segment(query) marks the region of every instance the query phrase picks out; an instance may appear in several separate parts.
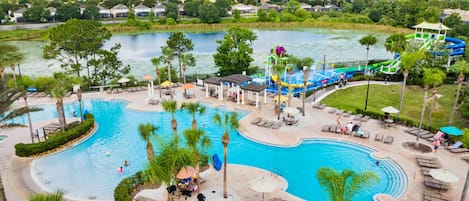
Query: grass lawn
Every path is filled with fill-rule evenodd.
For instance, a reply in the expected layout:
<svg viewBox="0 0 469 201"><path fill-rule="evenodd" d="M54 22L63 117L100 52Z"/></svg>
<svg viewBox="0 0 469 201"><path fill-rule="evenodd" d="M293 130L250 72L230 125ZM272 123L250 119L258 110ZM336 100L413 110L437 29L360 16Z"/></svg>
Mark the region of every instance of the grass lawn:
<svg viewBox="0 0 469 201"><path fill-rule="evenodd" d="M367 85L357 86L336 91L323 99L321 103L337 108L355 112L356 109L364 109L365 105L366 91ZM381 112L381 108L388 106L392 106L398 109L401 89L401 84L393 84L391 85L370 85L370 89L369 94L367 110L374 112ZM433 113L430 126L439 127L448 125L456 93L457 85L444 85L437 88L437 94L443 95L438 99L436 101L440 106L439 110L433 109ZM407 118L419 123L419 121L423 100L424 92L423 88L419 86L407 86L406 88L402 110L401 117ZM467 123L462 122L456 114L455 116L455 125L461 128L465 128L469 127ZM427 118L429 105L426 108L427 111L424 118L423 127L425 127ZM431 94L431 88L428 93L429 97Z"/></svg>

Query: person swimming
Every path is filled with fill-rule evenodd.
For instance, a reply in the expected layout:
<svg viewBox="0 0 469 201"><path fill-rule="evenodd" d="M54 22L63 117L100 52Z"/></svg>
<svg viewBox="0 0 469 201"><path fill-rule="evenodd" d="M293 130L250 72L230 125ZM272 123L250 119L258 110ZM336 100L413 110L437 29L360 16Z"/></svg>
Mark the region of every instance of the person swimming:
<svg viewBox="0 0 469 201"><path fill-rule="evenodd" d="M121 175L123 172L123 167L121 165L120 168L118 170Z"/></svg>
<svg viewBox="0 0 469 201"><path fill-rule="evenodd" d="M376 166L379 166L380 164L379 160L378 162L377 160L375 163Z"/></svg>
<svg viewBox="0 0 469 201"><path fill-rule="evenodd" d="M129 164L129 163L126 159L124 162L124 166L128 166Z"/></svg>

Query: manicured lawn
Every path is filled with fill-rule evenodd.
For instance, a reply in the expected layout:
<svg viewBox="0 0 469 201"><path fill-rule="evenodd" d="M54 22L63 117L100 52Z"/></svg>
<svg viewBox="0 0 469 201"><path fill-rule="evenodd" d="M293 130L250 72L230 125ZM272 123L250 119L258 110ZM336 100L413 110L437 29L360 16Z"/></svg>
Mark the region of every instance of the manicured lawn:
<svg viewBox="0 0 469 201"><path fill-rule="evenodd" d="M364 109L365 105L366 91L367 85L359 86L338 90L322 100L321 103L337 108L355 112L356 109ZM398 108L401 89L401 84L395 85L370 85L367 111L380 112L382 107L391 106ZM437 93L442 95L437 101L440 106L436 112L434 108L430 126L437 127L446 126L449 121L452 107L454 103L455 96L457 85L444 85L437 88ZM420 114L423 101L424 91L422 87L418 86L407 86L405 93L401 116L408 119L411 119L416 122L419 122ZM464 125L456 114L455 119L455 125L461 128L467 128L469 125ZM424 120L423 126L425 126L427 118L429 105L426 106L427 111ZM431 88L428 93L429 97L431 94Z"/></svg>

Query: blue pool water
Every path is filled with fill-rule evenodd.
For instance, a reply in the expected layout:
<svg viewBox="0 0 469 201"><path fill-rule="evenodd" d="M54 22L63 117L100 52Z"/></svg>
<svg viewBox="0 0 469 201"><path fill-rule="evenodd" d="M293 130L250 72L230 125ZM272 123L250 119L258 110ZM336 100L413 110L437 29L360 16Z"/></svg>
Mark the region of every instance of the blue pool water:
<svg viewBox="0 0 469 201"><path fill-rule="evenodd" d="M84 101L85 109L94 114L99 127L97 131L92 137L70 149L50 156L34 160L33 172L38 182L50 191L60 188L64 190L67 196L85 198L95 197L100 200L113 200L113 192L116 185L123 179L144 168L147 163L145 148L145 143L140 137L137 131L138 124L150 122L159 126L158 135L164 138L169 138L173 135L170 124L171 114L160 112L140 112L126 109L126 102L120 101L105 101L93 99ZM377 174L380 179L379 184L356 195L353 200L370 201L375 193L384 193L399 197L406 190L407 180L403 171L394 161L388 160L382 161L379 166L374 165L376 160L369 155L373 150L341 141L327 140L308 140L296 147L279 147L260 144L249 140L237 133L230 133L231 141L228 147L228 162L253 166L278 173L288 181L288 187L287 192L307 200L327 200L327 195L320 186L316 178L316 171L321 167L325 166L340 170L347 168L356 171L371 171ZM212 123L213 116L219 110L208 106L206 114L198 118L198 125L205 130L212 141L212 146L209 150L210 155L216 153L223 158L223 148L221 142L222 129ZM178 132L191 127L191 116L186 112L177 112ZM47 105L44 111L32 114L34 121L55 118L55 106ZM130 163L121 176L116 169L122 165L124 160L128 160ZM78 111L78 103L66 105L66 114L70 114L74 109ZM246 116L247 112L240 111L241 116ZM111 153L108 157L105 152Z"/></svg>

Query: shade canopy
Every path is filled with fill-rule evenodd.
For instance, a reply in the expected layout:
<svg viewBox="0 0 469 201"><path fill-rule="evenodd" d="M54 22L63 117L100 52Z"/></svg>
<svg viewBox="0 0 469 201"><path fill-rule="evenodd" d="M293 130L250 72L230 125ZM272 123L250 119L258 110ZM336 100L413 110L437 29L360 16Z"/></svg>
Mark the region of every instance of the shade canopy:
<svg viewBox="0 0 469 201"><path fill-rule="evenodd" d="M162 83L161 84L162 87L168 87L174 85L174 83L170 82L167 80Z"/></svg>
<svg viewBox="0 0 469 201"><path fill-rule="evenodd" d="M301 112L295 107L286 107L282 110L286 113L291 114L297 114Z"/></svg>
<svg viewBox="0 0 469 201"><path fill-rule="evenodd" d="M186 166L182 168L181 168L176 177L179 179L184 179L191 178L196 176L196 171L194 167L190 166Z"/></svg>
<svg viewBox="0 0 469 201"><path fill-rule="evenodd" d="M435 179L439 180L443 182L452 183L457 182L459 179L460 178L453 173L447 170L443 169L431 169L429 172L430 175Z"/></svg>
<svg viewBox="0 0 469 201"><path fill-rule="evenodd" d="M417 25L413 26L413 28L418 28L430 30L450 30L450 28L446 26L441 23L433 23L425 22L425 21Z"/></svg>
<svg viewBox="0 0 469 201"><path fill-rule="evenodd" d="M280 96L280 97L280 101L284 102L282 101L287 101L288 99L288 97L286 96ZM273 100L276 101L278 101L279 99L278 95L277 95L275 96L274 96Z"/></svg>
<svg viewBox="0 0 469 201"><path fill-rule="evenodd" d="M399 113L399 110L391 106L386 106L388 107L381 108L381 112L382 111L386 113L391 113L389 114L394 113Z"/></svg>
<svg viewBox="0 0 469 201"><path fill-rule="evenodd" d="M270 177L261 177L263 178L258 178L252 179L249 183L249 187L254 191L263 193L270 192L274 191L278 186L278 182Z"/></svg>
<svg viewBox="0 0 469 201"><path fill-rule="evenodd" d="M453 126L448 126L444 127L441 127L440 130L445 133L449 135L458 136L462 136L463 132L459 129Z"/></svg>
<svg viewBox="0 0 469 201"><path fill-rule="evenodd" d="M117 81L119 83L125 83L130 81L131 80L125 77L122 78Z"/></svg>
<svg viewBox="0 0 469 201"><path fill-rule="evenodd" d="M184 90L185 89L189 89L194 88L194 85L189 83L187 83L183 85Z"/></svg>
<svg viewBox="0 0 469 201"><path fill-rule="evenodd" d="M142 79L148 81L153 80L153 76L149 75L145 75L145 77L144 75Z"/></svg>

